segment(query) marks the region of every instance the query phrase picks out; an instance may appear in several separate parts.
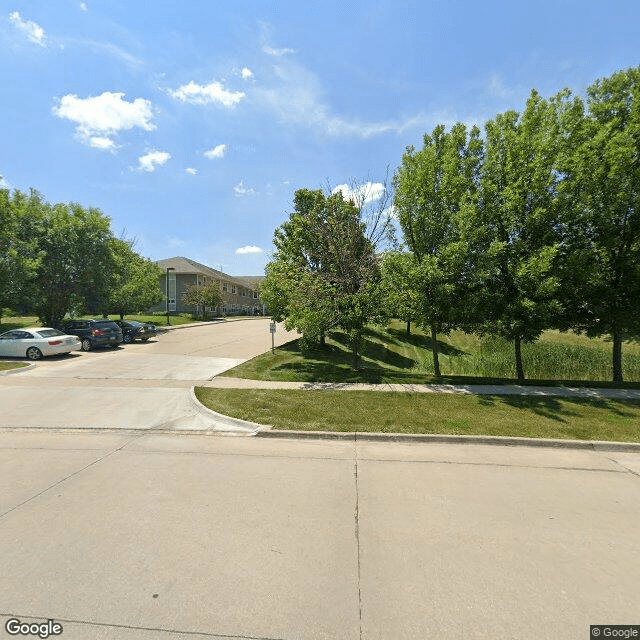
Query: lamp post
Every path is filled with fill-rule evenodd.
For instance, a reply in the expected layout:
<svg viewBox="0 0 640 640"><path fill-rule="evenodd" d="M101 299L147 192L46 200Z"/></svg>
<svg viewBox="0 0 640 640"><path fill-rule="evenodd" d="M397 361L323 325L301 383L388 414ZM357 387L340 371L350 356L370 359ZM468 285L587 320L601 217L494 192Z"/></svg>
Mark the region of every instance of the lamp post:
<svg viewBox="0 0 640 640"><path fill-rule="evenodd" d="M170 326L169 307L169 271L175 271L175 268L171 267L167 267L166 270L166 305L167 325Z"/></svg>

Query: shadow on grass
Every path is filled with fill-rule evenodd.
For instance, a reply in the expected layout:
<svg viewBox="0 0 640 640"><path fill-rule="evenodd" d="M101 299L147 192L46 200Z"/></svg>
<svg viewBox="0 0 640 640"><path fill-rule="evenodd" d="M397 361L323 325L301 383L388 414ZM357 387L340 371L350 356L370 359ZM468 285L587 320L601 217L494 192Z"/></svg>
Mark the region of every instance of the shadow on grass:
<svg viewBox="0 0 640 640"><path fill-rule="evenodd" d="M388 328L388 333L399 341L408 343L418 348L424 349L430 352L432 351L432 341L431 337L413 333L407 336L406 331L392 328ZM437 339L438 349L441 354L449 356L457 356L466 355L468 353L452 345Z"/></svg>
<svg viewBox="0 0 640 640"><path fill-rule="evenodd" d="M630 408L640 408L640 400L613 399L607 398L586 398L555 396L533 396L501 395L478 395L478 403L484 406L498 406L502 404L525 411L530 411L540 416L563 423L568 423L567 418L579 416L578 407L589 407L608 411L612 413L613 422L626 422L633 419L637 419L634 413Z"/></svg>

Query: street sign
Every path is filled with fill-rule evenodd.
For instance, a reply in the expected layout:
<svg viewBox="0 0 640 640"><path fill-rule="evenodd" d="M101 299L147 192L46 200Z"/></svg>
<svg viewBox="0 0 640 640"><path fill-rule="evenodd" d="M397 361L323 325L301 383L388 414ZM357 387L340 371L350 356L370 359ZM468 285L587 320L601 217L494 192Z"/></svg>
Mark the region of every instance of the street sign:
<svg viewBox="0 0 640 640"><path fill-rule="evenodd" d="M276 332L276 323L274 322L270 322L269 329L272 334Z"/></svg>

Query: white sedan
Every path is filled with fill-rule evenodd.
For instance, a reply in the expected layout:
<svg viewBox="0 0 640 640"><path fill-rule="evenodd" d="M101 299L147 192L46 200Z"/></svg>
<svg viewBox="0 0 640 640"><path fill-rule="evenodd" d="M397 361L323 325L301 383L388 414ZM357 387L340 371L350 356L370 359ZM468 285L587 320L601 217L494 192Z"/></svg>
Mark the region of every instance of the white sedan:
<svg viewBox="0 0 640 640"><path fill-rule="evenodd" d="M55 328L41 327L13 330L0 334L0 356L26 357L31 360L38 360L45 356L62 354L81 349L81 343L78 337L65 334Z"/></svg>

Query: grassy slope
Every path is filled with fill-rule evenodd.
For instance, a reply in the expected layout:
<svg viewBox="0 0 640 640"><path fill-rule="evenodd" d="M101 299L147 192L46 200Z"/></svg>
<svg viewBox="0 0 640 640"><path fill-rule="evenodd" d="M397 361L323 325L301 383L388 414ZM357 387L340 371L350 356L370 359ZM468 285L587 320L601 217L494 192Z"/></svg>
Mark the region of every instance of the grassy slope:
<svg viewBox="0 0 640 640"><path fill-rule="evenodd" d="M205 405L223 414L264 424L272 424L276 429L410 433L427 433L505 436L639 442L640 438L640 400L620 400L514 396L469 396L463 395L352 391L229 390L225 389L197 388L196 395Z"/></svg>
<svg viewBox="0 0 640 640"><path fill-rule="evenodd" d="M358 371L353 370L344 334L334 333L327 338L327 348L302 357L296 340L278 348L275 354L265 353L221 375L266 380L299 381L366 382L382 383L393 382L417 383L442 382L460 383L513 382L515 377L513 346L504 340L489 337L485 338L457 331L448 336L439 335L440 362L443 379L434 379L430 337L420 330L412 328L412 335L406 336L403 324L395 321L386 329L374 327L369 329L364 345L361 366ZM603 339L591 339L571 333L547 331L536 344L523 345L524 366L528 381L533 384L605 384L611 387L611 345ZM640 345L636 342L626 342L623 349L623 364L626 386L640 386Z"/></svg>
<svg viewBox="0 0 640 640"><path fill-rule="evenodd" d="M18 362L12 362L0 361L0 371L10 370L11 369L20 368L24 367L28 365L28 363Z"/></svg>

